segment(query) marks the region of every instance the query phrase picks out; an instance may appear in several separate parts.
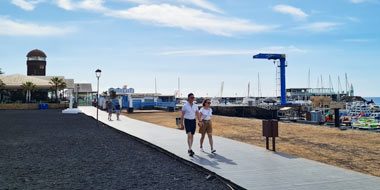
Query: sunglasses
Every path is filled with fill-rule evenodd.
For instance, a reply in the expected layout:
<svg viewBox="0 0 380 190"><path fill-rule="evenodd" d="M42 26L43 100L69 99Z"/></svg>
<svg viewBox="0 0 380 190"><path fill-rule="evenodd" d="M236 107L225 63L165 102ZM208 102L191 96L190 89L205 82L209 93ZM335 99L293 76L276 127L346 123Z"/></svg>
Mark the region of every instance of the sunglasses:
<svg viewBox="0 0 380 190"><path fill-rule="evenodd" d="M189 99L194 99L194 97L190 97Z"/></svg>
<svg viewBox="0 0 380 190"><path fill-rule="evenodd" d="M206 102L206 104L211 104L211 102Z"/></svg>

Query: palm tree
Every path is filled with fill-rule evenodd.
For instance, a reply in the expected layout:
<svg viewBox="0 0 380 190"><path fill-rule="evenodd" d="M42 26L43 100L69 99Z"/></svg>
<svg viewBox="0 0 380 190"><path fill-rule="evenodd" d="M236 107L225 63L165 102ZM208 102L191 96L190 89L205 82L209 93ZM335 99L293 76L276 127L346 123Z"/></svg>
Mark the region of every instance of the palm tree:
<svg viewBox="0 0 380 190"><path fill-rule="evenodd" d="M0 78L0 102L2 101L2 97L4 86L5 88L5 83L3 83L3 82ZM0 72L1 72L1 71L0 70Z"/></svg>
<svg viewBox="0 0 380 190"><path fill-rule="evenodd" d="M24 91L25 93L26 91L26 101L27 103L30 102L31 98L31 92L35 90L36 86L34 83L30 82L26 82L21 85L21 86Z"/></svg>
<svg viewBox="0 0 380 190"><path fill-rule="evenodd" d="M52 85L52 88L55 92L56 98L56 102L58 102L58 92L59 88L62 83L63 82L64 82L62 78L57 77L53 77L49 83Z"/></svg>
<svg viewBox="0 0 380 190"><path fill-rule="evenodd" d="M110 93L110 98L113 99L115 99L117 96L116 92L112 90L113 91L110 91L109 95Z"/></svg>
<svg viewBox="0 0 380 190"><path fill-rule="evenodd" d="M60 83L59 87L58 87L60 91L65 89L67 87L67 83L64 81ZM64 97L64 90L63 92L63 99Z"/></svg>
<svg viewBox="0 0 380 190"><path fill-rule="evenodd" d="M0 79L0 89L3 89L5 87L5 83Z"/></svg>

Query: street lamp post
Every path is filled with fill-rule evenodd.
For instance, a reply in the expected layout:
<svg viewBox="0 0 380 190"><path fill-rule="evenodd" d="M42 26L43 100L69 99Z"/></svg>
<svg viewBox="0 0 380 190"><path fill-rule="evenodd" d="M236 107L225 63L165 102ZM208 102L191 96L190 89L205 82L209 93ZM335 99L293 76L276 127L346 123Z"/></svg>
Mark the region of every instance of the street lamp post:
<svg viewBox="0 0 380 190"><path fill-rule="evenodd" d="M101 75L101 71L102 70L98 69L94 72L96 73L97 81L97 93L96 102L97 114L96 119L97 117L97 125L98 123L98 113L99 97L99 79Z"/></svg>
<svg viewBox="0 0 380 190"><path fill-rule="evenodd" d="M76 84L76 102L79 107L79 101L78 97L80 88L80 84Z"/></svg>

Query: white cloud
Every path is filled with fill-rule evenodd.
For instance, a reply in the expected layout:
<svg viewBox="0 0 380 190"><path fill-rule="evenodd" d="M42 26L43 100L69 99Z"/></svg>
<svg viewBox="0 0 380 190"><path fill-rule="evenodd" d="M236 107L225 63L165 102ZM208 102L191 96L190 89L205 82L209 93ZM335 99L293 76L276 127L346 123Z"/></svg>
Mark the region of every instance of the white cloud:
<svg viewBox="0 0 380 190"><path fill-rule="evenodd" d="M306 30L312 32L326 32L331 31L336 29L336 26L340 25L340 23L328 22L317 22L309 24L299 27L295 28L297 29Z"/></svg>
<svg viewBox="0 0 380 190"><path fill-rule="evenodd" d="M70 0L55 0L56 4L61 8L65 9L66 10L75 10L80 9L96 11L105 11L108 9L103 6L103 5L105 2L105 0L86 0L73 2Z"/></svg>
<svg viewBox="0 0 380 190"><path fill-rule="evenodd" d="M200 10L188 8L184 6L175 6L167 4L162 4L158 5L141 5L126 10L116 11L112 11L105 13L107 15L121 18L139 20L153 23L160 26L173 27L178 27L187 30L202 30L212 34L227 36L232 36L236 33L251 33L268 31L274 28L274 26L260 25L254 24L248 21L249 20L222 17L207 13Z"/></svg>
<svg viewBox="0 0 380 190"><path fill-rule="evenodd" d="M184 3L188 3L193 4L204 9L206 9L214 12L221 13L222 13L222 11L216 7L216 6L211 3L208 2L204 0L177 0Z"/></svg>
<svg viewBox="0 0 380 190"><path fill-rule="evenodd" d="M284 14L288 14L292 16L296 19L306 19L308 16L305 12L298 8L287 5L276 5L273 9L274 11L279 12Z"/></svg>
<svg viewBox="0 0 380 190"><path fill-rule="evenodd" d="M72 28L57 27L51 26L46 26L29 23L24 23L16 21L13 21L7 18L1 17L0 18L0 35L17 36L51 36L67 34L67 33L74 32Z"/></svg>
<svg viewBox="0 0 380 190"><path fill-rule="evenodd" d="M116 10L105 7L105 0L82 0L78 1L70 0L53 0L58 6L66 10L87 10L96 11L105 15L119 18L135 20L152 23L158 26L173 27L180 28L186 30L201 30L213 34L225 36L232 36L238 33L252 33L270 31L277 26L261 25L252 23L248 20L235 18L225 17L211 13L205 12L202 10L205 9L215 12L222 13L217 7L205 0L123 0L115 0L122 2L131 2L139 4L137 6L123 10ZM197 9L184 6L183 4L195 5L203 9ZM169 2L180 5L164 4L156 4L160 2Z"/></svg>
<svg viewBox="0 0 380 190"><path fill-rule="evenodd" d="M223 11L222 11L213 4L209 2L206 0L118 0L121 1L130 2L140 4L151 4L170 3L177 3L183 4L194 5L201 8L211 11L219 13L223 13Z"/></svg>
<svg viewBox="0 0 380 190"><path fill-rule="evenodd" d="M32 1L22 0L11 0L11 3L21 8L22 9L29 11L33 10L35 9L35 5L40 3L44 1L42 0L36 0Z"/></svg>
<svg viewBox="0 0 380 190"><path fill-rule="evenodd" d="M297 48L294 46L286 46L288 47L280 46L271 46L273 47L259 48L261 49L243 50L223 50L211 49L213 50L207 49L199 49L185 50L167 51L159 53L159 55L176 56L206 56L227 55L252 55L260 53L307 53L307 51L302 49Z"/></svg>
<svg viewBox="0 0 380 190"><path fill-rule="evenodd" d="M90 10L95 10L99 11L106 10L106 9L103 5L105 1L106 0L85 0L78 4L79 9L80 8Z"/></svg>
<svg viewBox="0 0 380 190"><path fill-rule="evenodd" d="M58 6L58 7L62 8L66 10L73 10L73 6L72 5L71 0L56 0L56 2Z"/></svg>

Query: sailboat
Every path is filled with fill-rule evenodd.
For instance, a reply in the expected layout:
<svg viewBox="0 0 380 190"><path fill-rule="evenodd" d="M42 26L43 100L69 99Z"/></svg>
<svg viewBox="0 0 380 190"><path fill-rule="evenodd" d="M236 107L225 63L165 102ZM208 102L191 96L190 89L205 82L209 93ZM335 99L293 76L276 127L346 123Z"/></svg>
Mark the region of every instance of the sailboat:
<svg viewBox="0 0 380 190"><path fill-rule="evenodd" d="M251 106L255 103L256 99L252 97L250 97L250 82L248 82L248 96L243 98L242 104L245 105Z"/></svg>

